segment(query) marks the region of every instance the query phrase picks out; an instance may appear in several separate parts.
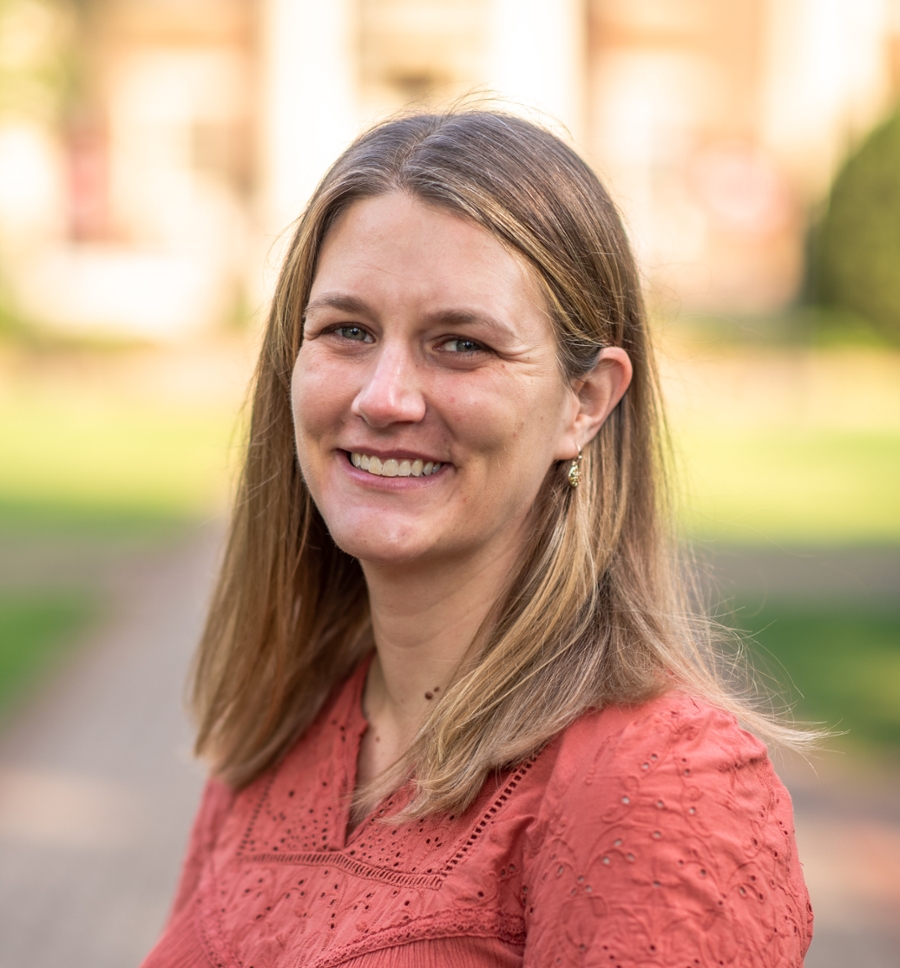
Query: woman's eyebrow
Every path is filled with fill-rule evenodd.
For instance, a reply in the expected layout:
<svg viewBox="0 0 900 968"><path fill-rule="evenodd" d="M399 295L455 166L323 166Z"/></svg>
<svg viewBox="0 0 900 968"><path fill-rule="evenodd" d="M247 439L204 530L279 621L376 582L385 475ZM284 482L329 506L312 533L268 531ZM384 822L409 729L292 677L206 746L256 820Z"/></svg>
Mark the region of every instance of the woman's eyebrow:
<svg viewBox="0 0 900 968"><path fill-rule="evenodd" d="M476 325L483 325L512 340L516 340L518 336L512 328L494 316L483 312L461 309L442 309L427 314L426 318L429 324L450 327ZM321 295L308 303L303 314L304 320L309 313L320 309L329 308L352 314L371 316L374 314L370 306L360 298L346 293L334 292Z"/></svg>
<svg viewBox="0 0 900 968"><path fill-rule="evenodd" d="M473 325L483 325L512 340L517 340L518 336L512 328L494 316L486 313L459 309L447 309L433 312L426 315L430 324L451 327Z"/></svg>
<svg viewBox="0 0 900 968"><path fill-rule="evenodd" d="M324 308L332 308L344 312L356 314L372 315L371 308L362 300L352 295L336 292L338 293L326 293L308 303L303 314L304 318L312 311Z"/></svg>

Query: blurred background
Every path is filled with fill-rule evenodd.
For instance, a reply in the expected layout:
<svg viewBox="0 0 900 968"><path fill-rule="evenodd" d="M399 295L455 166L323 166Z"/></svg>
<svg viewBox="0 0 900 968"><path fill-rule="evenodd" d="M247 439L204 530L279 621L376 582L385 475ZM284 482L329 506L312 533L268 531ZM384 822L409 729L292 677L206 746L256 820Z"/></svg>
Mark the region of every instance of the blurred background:
<svg viewBox="0 0 900 968"><path fill-rule="evenodd" d="M200 624L239 456L243 399L286 232L327 165L365 125L409 105L442 107L462 96L506 99L529 116L548 120L596 166L620 204L644 273L679 460L682 532L698 552L712 606L722 621L749 634L748 656L794 715L841 731L811 762L776 761L795 799L800 849L818 920L810 967L900 965L900 114L900 0L0 0L0 967L136 965L151 945L166 912L201 781L180 704L182 684Z"/></svg>

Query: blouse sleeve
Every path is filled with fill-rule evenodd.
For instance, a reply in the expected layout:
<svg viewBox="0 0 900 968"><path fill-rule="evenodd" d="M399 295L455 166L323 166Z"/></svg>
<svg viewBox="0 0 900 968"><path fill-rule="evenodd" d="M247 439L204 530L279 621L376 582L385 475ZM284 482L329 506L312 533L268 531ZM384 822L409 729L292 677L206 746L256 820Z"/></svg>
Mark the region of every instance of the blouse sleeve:
<svg viewBox="0 0 900 968"><path fill-rule="evenodd" d="M193 822L186 853L181 870L174 901L166 923L171 924L195 894L200 881L200 875L206 859L214 848L218 833L233 799L233 791L218 780L208 780L205 786L198 811Z"/></svg>
<svg viewBox="0 0 900 968"><path fill-rule="evenodd" d="M732 717L688 698L676 695L664 697L636 710L610 709L578 721L564 737L526 871L526 968L545 968L552 965L660 968L800 968L811 937L812 914L795 847L790 797L775 775L762 744L740 728Z"/></svg>

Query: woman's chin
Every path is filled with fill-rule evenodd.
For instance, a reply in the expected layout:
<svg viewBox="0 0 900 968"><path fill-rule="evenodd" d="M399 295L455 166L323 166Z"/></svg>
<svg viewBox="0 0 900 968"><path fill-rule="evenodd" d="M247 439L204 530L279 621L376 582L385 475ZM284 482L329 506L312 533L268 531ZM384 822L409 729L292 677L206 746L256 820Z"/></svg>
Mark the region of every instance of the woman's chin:
<svg viewBox="0 0 900 968"><path fill-rule="evenodd" d="M436 551L433 542L426 539L422 534L410 533L408 529L402 528L395 529L385 528L382 521L381 526L363 529L355 528L336 528L331 530L332 538L341 550L364 563L387 566L397 566L420 561Z"/></svg>

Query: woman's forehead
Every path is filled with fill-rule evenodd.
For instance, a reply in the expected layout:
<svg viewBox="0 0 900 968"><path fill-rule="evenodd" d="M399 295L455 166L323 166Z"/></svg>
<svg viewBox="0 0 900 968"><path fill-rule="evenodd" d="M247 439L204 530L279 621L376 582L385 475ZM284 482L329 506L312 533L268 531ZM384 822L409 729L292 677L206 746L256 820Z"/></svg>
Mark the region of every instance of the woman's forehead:
<svg viewBox="0 0 900 968"><path fill-rule="evenodd" d="M547 316L547 297L536 272L522 255L478 224L446 209L403 192L355 201L336 220L322 243L306 309L307 314L327 305L338 309L361 310L361 304L401 298L421 300L433 316L443 315L446 322L468 322L477 316L514 319L526 310Z"/></svg>

